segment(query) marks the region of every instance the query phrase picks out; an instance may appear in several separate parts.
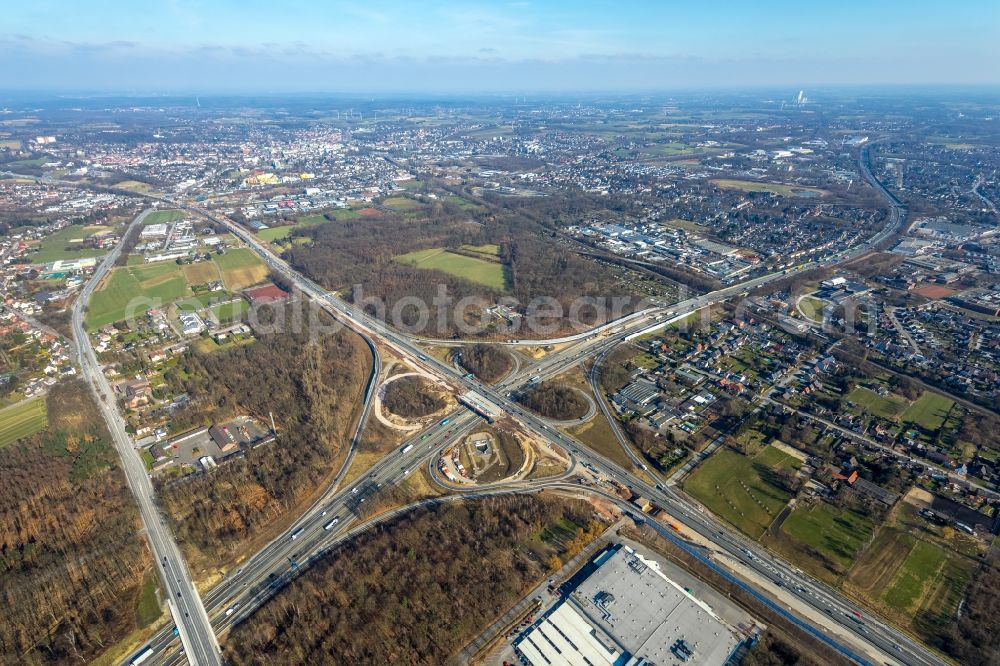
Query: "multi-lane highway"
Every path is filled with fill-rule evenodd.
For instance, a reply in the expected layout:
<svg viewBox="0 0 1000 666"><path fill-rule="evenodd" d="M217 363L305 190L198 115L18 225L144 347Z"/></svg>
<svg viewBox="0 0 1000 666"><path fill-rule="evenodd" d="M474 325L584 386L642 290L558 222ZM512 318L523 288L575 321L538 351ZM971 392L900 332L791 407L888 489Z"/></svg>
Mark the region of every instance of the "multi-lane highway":
<svg viewBox="0 0 1000 666"><path fill-rule="evenodd" d="M465 411L457 412L443 426L440 421L428 431L414 436L348 485L333 492L312 507L283 534L252 556L205 595L204 601L216 632L220 633L237 621L250 613L320 552L328 549L349 531L353 533L371 502L379 500L379 493L399 483L449 442L465 433L478 422L478 418ZM163 629L152 639L150 646L159 658L157 663L177 663L179 655L169 648L176 647L176 641L169 630Z"/></svg>
<svg viewBox="0 0 1000 666"><path fill-rule="evenodd" d="M898 231L905 218L905 209L886 192L891 208L890 220L886 227L865 244L829 257L826 261L803 265L793 270L773 273L671 306L669 310L642 312L608 336L607 329L574 337L575 344L544 358L541 363L525 367L494 390L462 375L446 364L424 354L412 339L373 319L359 309L333 296L311 281L293 271L252 236L230 221L217 219L261 255L271 268L293 282L306 294L326 307L341 321L378 339L411 362L448 381L457 390L476 390L545 439L558 441L595 468L624 481L636 491L659 499L683 523L710 539L725 542L731 555L737 558L749 551L749 562L767 562L777 577L775 584L786 580L803 600L820 599L837 601L837 605L829 604L834 620L892 659L905 651L908 663L923 664L941 663L938 658L897 630L877 622L857 622L860 610L837 593L802 575L789 565L774 558L754 544L747 544L671 490L664 488L651 488L633 474L592 453L566 435L556 431L540 419L525 412L505 395L504 390L517 387L526 375L552 376L590 356L603 352L623 340L647 333L708 306L796 272L855 258L871 250ZM863 152L859 162L868 174L867 153ZM470 417L460 417L453 423L464 426ZM401 467L400 472L411 471L412 467ZM873 183L883 191L878 181Z"/></svg>
<svg viewBox="0 0 1000 666"><path fill-rule="evenodd" d="M116 397L101 369L83 324L86 307L96 287L119 257L123 246L122 241L105 257L83 289L72 307L71 322L78 362L83 376L90 385L119 455L129 487L137 502L149 545L162 583L162 588L168 596L169 606L190 663L203 666L221 663L216 636L179 550L170 531L155 505L153 488L142 460L125 429L125 423L117 407ZM141 224L150 211L146 210L136 217L123 234L123 240L132 228Z"/></svg>
<svg viewBox="0 0 1000 666"><path fill-rule="evenodd" d="M781 563L754 544L742 544L742 540L712 519L702 514L671 490L650 487L632 473L585 449L582 444L555 430L540 419L525 412L504 394L524 382L525 375L553 376L595 354L602 353L622 341L653 331L708 306L785 277L790 273L818 267L820 263L806 264L795 269L761 276L744 283L696 297L660 310L641 313L619 327L577 336L568 347L545 357L540 363L527 366L494 389L463 375L447 364L425 353L411 338L374 319L357 307L343 301L293 270L253 236L234 223L202 209L192 208L226 227L258 253L271 269L292 282L307 296L326 308L340 321L386 345L406 359L448 382L456 391L476 390L541 437L562 444L595 468L625 482L639 493L659 499L685 525L688 515L699 515L699 520L689 528L705 530L703 537L726 542L733 558L746 549L761 561L773 562L780 580L788 580L804 601L817 595L817 583L799 573L787 563ZM875 624L868 626L856 622L858 609L832 590L823 589L822 597L835 600L850 612L834 620L891 658L902 649L910 652L911 664L940 663L936 657L901 633L887 626ZM905 218L905 210L893 201L890 224L865 244L830 257L825 263L834 263L857 257L875 247L898 229ZM373 483L394 483L413 470L409 460L403 458L398 472L391 469L391 457L375 467ZM254 558L260 571L272 569L287 553L291 544ZM437 441L431 441L426 447L415 445L408 455L425 455L432 452ZM462 415L455 418L450 427L468 427L476 417ZM864 154L860 161L867 167Z"/></svg>
<svg viewBox="0 0 1000 666"><path fill-rule="evenodd" d="M747 542L665 488L652 487L635 477L631 470L625 470L587 449L564 433L557 431L498 392L462 377L453 377L454 381L465 380L490 397L527 427L547 440L556 442L569 451L575 462L583 463L628 486L637 493L655 498L681 523L717 544L734 559L742 559L751 567L774 576L773 580L805 603L820 605L823 612L828 608L831 621L837 622L863 642L873 644L891 662L894 653L900 663L931 664L940 662L923 654L922 647L909 645L907 638L888 628L857 620L860 610L832 591L770 555L756 544ZM251 591L242 601L210 595L205 603L218 612L234 608L233 613L220 620L225 626L248 613L269 595L271 591L255 589L262 580L281 584L296 566L301 566L302 556L295 559L296 552L309 553L322 549L324 540L336 535L324 535L322 527L332 514L349 525L344 516L351 517L352 498L363 483L341 491L326 509L326 515L312 514L302 525L303 532L293 539L289 536L260 553L222 588L222 593L250 586ZM458 412L450 417L447 425L440 425L409 440L413 447L406 453L394 453L378 464L364 482L384 485L397 483L420 464L433 461L442 447L468 431L479 419L470 413ZM523 370L520 378L510 378L504 383L509 387L525 383L523 376L529 373L546 378L559 374L580 355L620 343L618 336L588 341L590 349L575 350L564 359L553 354L541 363ZM855 650L841 646L845 654L854 658ZM912 652L906 660L899 658L903 650ZM634 326L643 327L648 322L638 321ZM354 499L354 508L361 506Z"/></svg>
<svg viewBox="0 0 1000 666"><path fill-rule="evenodd" d="M667 486L651 486L635 474L598 455L510 400L508 394L526 385L528 377L551 378L588 358L605 353L622 342L652 332L702 309L798 272L850 260L876 248L899 229L905 220L905 208L871 175L866 147L858 159L867 179L887 198L891 211L889 223L866 243L814 262L766 275L663 308L650 309L597 329L558 339L567 346L513 372L496 387L487 387L423 351L413 337L400 333L294 271L252 235L228 219L186 203L161 199L208 217L228 229L262 257L266 264L339 320L364 336L374 352L374 369L366 390L358 432L352 442L351 458L371 406L380 362L376 341L445 382L456 392L475 390L540 438L558 444L570 453L572 465L583 464L645 496L655 498L676 521L715 544L717 549L827 616L889 663L938 664L941 660L901 632L872 618L862 619L861 610L840 595L718 523L687 498ZM122 427L115 441L140 504L150 537L172 601L180 637L189 661L203 664L219 658L215 635L247 615L319 552L367 525L357 522L372 491L397 484L422 464L432 463L442 448L473 427L479 418L464 410L406 442L412 447L387 455L350 487L331 490L288 530L257 553L206 595L204 608L192 586L176 547L154 508L149 480ZM114 433L113 420L122 422L88 343L80 364L98 392L108 391L102 405ZM161 631L150 644L160 662L177 662L176 641L168 630ZM74 334L83 342L82 307L110 263L104 262L74 311ZM519 483L514 489L524 491L561 482L559 478L542 483ZM864 662L849 648L839 646L847 657ZM346 463L336 478L339 483L347 469ZM501 492L502 486L475 492ZM643 465L626 446L637 466Z"/></svg>

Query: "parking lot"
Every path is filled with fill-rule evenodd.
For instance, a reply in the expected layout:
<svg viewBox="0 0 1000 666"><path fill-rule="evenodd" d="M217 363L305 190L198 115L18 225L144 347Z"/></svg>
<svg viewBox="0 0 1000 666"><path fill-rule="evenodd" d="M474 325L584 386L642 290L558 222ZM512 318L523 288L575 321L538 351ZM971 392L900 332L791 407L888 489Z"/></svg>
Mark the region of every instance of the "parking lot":
<svg viewBox="0 0 1000 666"><path fill-rule="evenodd" d="M188 466L197 468L205 466L199 461L208 456L217 462L239 451L245 446L255 445L269 440L271 436L270 430L246 415L227 422L215 425L209 428L201 428L181 435L166 442L154 444L150 449L158 469L167 466Z"/></svg>

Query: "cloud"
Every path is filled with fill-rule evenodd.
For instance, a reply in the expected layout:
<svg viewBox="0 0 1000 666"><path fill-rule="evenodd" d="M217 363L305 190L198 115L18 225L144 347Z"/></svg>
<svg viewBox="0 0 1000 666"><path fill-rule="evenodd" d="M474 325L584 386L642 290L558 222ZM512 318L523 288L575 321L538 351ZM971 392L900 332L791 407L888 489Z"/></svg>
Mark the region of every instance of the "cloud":
<svg viewBox="0 0 1000 666"><path fill-rule="evenodd" d="M576 90L648 91L682 87L769 85L818 85L834 83L883 83L889 71L902 83L928 83L936 80L957 83L989 82L997 74L974 68L959 68L935 53L901 54L876 60L877 68L867 56L820 56L784 58L752 53L740 59L679 52L668 54L624 49L607 52L550 53L543 56L513 57L494 47L476 46L468 56L460 53L417 56L392 50L341 52L334 47L315 47L302 40L272 40L236 45L214 43L154 47L127 40L82 42L56 40L13 34L0 36L0 89L27 89L229 91L351 91L552 92Z"/></svg>

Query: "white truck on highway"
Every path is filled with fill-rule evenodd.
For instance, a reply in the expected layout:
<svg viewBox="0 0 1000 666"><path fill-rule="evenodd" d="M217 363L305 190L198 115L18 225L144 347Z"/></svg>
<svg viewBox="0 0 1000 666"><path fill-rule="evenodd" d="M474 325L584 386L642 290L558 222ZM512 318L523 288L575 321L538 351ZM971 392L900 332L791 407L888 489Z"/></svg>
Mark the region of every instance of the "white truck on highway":
<svg viewBox="0 0 1000 666"><path fill-rule="evenodd" d="M324 525L324 530L330 531L335 525L339 523L340 518L337 516L330 521Z"/></svg>
<svg viewBox="0 0 1000 666"><path fill-rule="evenodd" d="M408 451L412 450L413 446L412 444L407 444L400 449L400 453L405 455Z"/></svg>
<svg viewBox="0 0 1000 666"><path fill-rule="evenodd" d="M153 649L149 645L145 649L140 652L128 663L132 666L143 663L152 658L155 654Z"/></svg>

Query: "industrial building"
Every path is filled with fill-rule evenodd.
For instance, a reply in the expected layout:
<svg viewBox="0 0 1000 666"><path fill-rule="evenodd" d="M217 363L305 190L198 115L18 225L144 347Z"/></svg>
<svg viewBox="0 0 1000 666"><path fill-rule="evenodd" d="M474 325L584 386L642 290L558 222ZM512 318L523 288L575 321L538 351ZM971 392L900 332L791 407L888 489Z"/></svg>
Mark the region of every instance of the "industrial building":
<svg viewBox="0 0 1000 666"><path fill-rule="evenodd" d="M742 642L741 634L715 613L711 608L661 572L658 563L646 559L627 546L618 545L602 554L594 563L594 568L570 593L514 643L515 649L524 662L531 666L571 666L724 665Z"/></svg>

